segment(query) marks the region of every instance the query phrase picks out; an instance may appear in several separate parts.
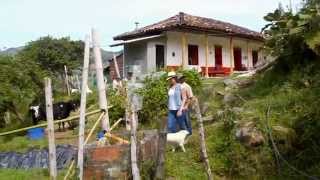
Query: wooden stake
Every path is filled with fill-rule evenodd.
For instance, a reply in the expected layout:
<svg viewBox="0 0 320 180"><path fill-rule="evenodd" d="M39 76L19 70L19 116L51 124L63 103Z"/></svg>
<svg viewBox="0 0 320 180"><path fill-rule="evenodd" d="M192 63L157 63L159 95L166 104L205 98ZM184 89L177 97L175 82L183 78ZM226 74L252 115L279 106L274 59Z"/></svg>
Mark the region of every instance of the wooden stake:
<svg viewBox="0 0 320 180"><path fill-rule="evenodd" d="M65 81L66 83L68 96L70 96L71 90L70 91L69 81L67 67L68 66L64 65L65 77Z"/></svg>
<svg viewBox="0 0 320 180"><path fill-rule="evenodd" d="M83 163L84 141L85 121L86 100L87 90L88 71L89 61L90 45L90 41L89 36L86 36L85 41L84 59L82 77L82 82L81 95L80 110L79 129L79 137L78 156L78 161L79 175L79 179L82 180L83 178Z"/></svg>
<svg viewBox="0 0 320 180"><path fill-rule="evenodd" d="M134 109L131 105L131 117L132 115L131 122L131 162L132 172L133 180L140 180L140 176L139 169L137 163L137 138L136 134L137 128L137 120L136 113L132 110Z"/></svg>
<svg viewBox="0 0 320 180"><path fill-rule="evenodd" d="M157 159L156 170L155 179L157 179L161 180L165 179L165 157L167 137L166 126L167 119L166 117L162 119L160 119L159 137L158 142L158 152Z"/></svg>
<svg viewBox="0 0 320 180"><path fill-rule="evenodd" d="M116 72L117 78L121 78L119 70L117 61L116 56L117 55L113 54L113 58L115 70Z"/></svg>
<svg viewBox="0 0 320 180"><path fill-rule="evenodd" d="M194 101L195 108L197 119L198 124L199 128L199 132L201 145L201 150L203 161L205 166L208 179L209 180L213 180L213 176L211 171L208 157L206 148L205 137L203 122L203 121L200 109L199 103L197 98L195 96Z"/></svg>
<svg viewBox="0 0 320 180"><path fill-rule="evenodd" d="M109 130L110 126L107 105L106 91L104 79L103 70L101 53L100 44L100 39L99 39L97 31L94 29L92 29L92 34L93 48L95 61L96 71L97 83L99 95L99 105L100 109L106 112L105 117L104 115L104 120L102 120L102 128L107 131Z"/></svg>
<svg viewBox="0 0 320 180"><path fill-rule="evenodd" d="M54 125L53 120L54 122L53 113L52 96L51 83L51 79L49 78L45 78L45 90L46 110L46 114L48 125L48 132L49 152L49 161L50 175L50 179L55 180L57 176L56 161L56 151L54 135Z"/></svg>

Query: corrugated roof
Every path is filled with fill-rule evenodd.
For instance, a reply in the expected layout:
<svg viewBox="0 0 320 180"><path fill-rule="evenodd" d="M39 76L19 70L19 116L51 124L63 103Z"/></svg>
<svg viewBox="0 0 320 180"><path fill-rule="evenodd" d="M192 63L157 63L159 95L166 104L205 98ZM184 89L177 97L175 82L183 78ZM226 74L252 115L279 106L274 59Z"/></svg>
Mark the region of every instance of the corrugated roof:
<svg viewBox="0 0 320 180"><path fill-rule="evenodd" d="M144 36L149 35L154 35L159 34L165 31L173 30L182 31L193 31L210 33L219 35L220 34L222 35L235 36L263 41L264 39L261 33L251 30L247 28L236 25L230 23L208 18L191 15L181 12L174 16L154 24L137 29L133 31L128 32L118 35L113 38L115 40L126 40Z"/></svg>

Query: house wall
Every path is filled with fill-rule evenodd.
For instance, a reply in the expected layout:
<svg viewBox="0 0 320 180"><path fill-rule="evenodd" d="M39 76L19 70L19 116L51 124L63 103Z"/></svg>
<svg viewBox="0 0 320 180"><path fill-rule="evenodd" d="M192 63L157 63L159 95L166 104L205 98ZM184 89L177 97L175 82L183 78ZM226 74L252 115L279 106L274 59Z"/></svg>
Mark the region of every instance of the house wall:
<svg viewBox="0 0 320 180"><path fill-rule="evenodd" d="M141 67L142 73L148 73L156 71L156 45L165 45L165 66L182 66L182 32L166 32L165 37L161 37L138 42L127 44L124 45L124 74L126 75L128 71L130 66L137 65ZM234 67L234 60L230 61L230 37L224 37L208 36L208 44L209 48L208 57L208 67L215 67L215 45L219 45L222 46L222 61L223 67ZM233 47L237 47L241 48L242 62L244 66L249 68L253 68L252 57L252 50L259 50L263 44L261 42L250 40L233 37ZM187 68L193 68L204 67L206 66L205 57L205 34L199 34L185 33L186 39L186 45L198 45L198 50L199 66L187 66ZM259 51L259 60L264 58L263 52ZM184 55L187 61L188 53L188 47L185 47L186 50Z"/></svg>
<svg viewBox="0 0 320 180"><path fill-rule="evenodd" d="M140 42L136 43L124 44L124 73L126 77L128 71L133 71L132 67L133 67L134 64L136 67L140 67L142 73L147 72L147 68L148 68L146 61L147 63L147 42Z"/></svg>
<svg viewBox="0 0 320 180"><path fill-rule="evenodd" d="M208 61L208 67L215 67L215 57L214 46L218 45L222 46L222 62L224 67L230 67L234 64L233 61L230 61L230 38L224 37L208 36L208 44L209 48ZM167 66L182 66L182 32L167 32ZM241 48L242 59L242 63L247 67L252 67L252 50L259 50L263 43L260 42L238 38L233 38L233 46ZM205 59L205 34L197 34L185 33L186 37L186 45L198 45L199 61L199 66L206 66ZM187 53L188 48L186 47L185 57L188 57L188 51ZM259 59L263 57L262 53L259 53Z"/></svg>
<svg viewBox="0 0 320 180"><path fill-rule="evenodd" d="M152 39L147 42L147 63L146 61L147 67L147 71L148 73L157 71L156 70L156 45L164 45L165 47L165 56L164 54L165 60L165 65L166 63L166 39L165 37L162 37L158 38Z"/></svg>

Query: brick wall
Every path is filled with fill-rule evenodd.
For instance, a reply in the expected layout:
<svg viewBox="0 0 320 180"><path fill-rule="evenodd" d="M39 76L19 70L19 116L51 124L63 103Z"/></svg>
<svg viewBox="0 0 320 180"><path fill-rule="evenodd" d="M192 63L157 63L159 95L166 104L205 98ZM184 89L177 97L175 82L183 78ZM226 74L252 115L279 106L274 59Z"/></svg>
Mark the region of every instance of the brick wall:
<svg viewBox="0 0 320 180"><path fill-rule="evenodd" d="M88 180L119 179L130 179L131 175L131 168L130 149L130 145L109 145L98 147L94 144L86 146L85 154L84 173L84 179ZM157 131L151 130L142 132L142 139L138 141L138 155L139 163L148 160L153 161L157 159L157 148L158 138ZM130 134L127 132L123 133L121 137L125 137L126 139L130 139Z"/></svg>

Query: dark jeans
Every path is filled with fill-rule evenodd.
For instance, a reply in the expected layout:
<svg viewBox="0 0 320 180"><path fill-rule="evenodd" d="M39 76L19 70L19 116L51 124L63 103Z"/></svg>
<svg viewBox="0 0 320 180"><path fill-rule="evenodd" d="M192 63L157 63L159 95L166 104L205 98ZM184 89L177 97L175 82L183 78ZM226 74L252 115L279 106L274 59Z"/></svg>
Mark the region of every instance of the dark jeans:
<svg viewBox="0 0 320 180"><path fill-rule="evenodd" d="M179 130L188 130L186 126L186 114L184 111L181 116L177 116L177 110L169 110L168 117L168 121L167 125L168 133L175 133ZM178 125L178 129L177 127Z"/></svg>
<svg viewBox="0 0 320 180"><path fill-rule="evenodd" d="M192 127L191 123L190 110L188 109L184 111L186 124L186 127L190 134L189 135L193 134L192 133Z"/></svg>

